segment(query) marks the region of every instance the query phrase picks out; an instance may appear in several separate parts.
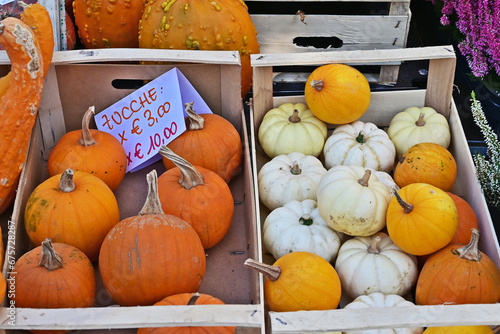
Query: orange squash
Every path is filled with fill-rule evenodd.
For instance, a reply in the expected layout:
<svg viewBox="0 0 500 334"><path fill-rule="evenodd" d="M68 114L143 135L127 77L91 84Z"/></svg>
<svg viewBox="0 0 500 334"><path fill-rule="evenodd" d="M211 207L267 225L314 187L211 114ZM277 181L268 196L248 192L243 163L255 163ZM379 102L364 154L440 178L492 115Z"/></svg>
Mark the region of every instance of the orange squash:
<svg viewBox="0 0 500 334"><path fill-rule="evenodd" d="M146 0L104 0L100 1L88 0L74 0L72 4L74 17L74 22L77 28L78 35L83 46L88 49L97 48L137 48L139 44L138 39L138 30L139 24Z"/></svg>
<svg viewBox="0 0 500 334"><path fill-rule="evenodd" d="M427 183L435 186L445 191L450 191L455 181L457 172L457 164L452 154L447 149L440 145L433 143L426 142L414 145L403 154L396 165L394 172L394 180L399 187L403 187L411 183Z"/></svg>
<svg viewBox="0 0 500 334"><path fill-rule="evenodd" d="M428 327L422 334L494 334L494 332L489 326L483 325L481 326L460 326L438 327Z"/></svg>
<svg viewBox="0 0 500 334"><path fill-rule="evenodd" d="M458 214L458 225L457 230L454 236L450 242L450 244L460 244L464 245L468 244L472 236L472 229L474 228L478 229L478 221L473 208L472 208L468 202L459 196L450 192L446 192L453 200L457 208Z"/></svg>
<svg viewBox="0 0 500 334"><path fill-rule="evenodd" d="M244 99L252 86L252 69L250 65L250 55L261 52L257 37L257 31L249 14L247 6L243 0L220 0L216 1L194 0L149 0L146 5L139 26L139 48L190 50L226 50L239 52L241 61L241 94Z"/></svg>
<svg viewBox="0 0 500 334"><path fill-rule="evenodd" d="M200 166L194 166L165 146L161 146L159 152L162 156L172 161L178 167L167 170L158 178L159 198L164 212L179 217L184 220L194 228L198 234L205 249L208 249L218 244L226 235L231 225L234 212L234 200L230 189L226 182L217 174Z"/></svg>
<svg viewBox="0 0 500 334"><path fill-rule="evenodd" d="M0 162L0 213L5 212L10 206L14 199L21 172L23 168L32 129L34 124L41 98L44 78L42 53L36 37L28 25L13 17L8 17L0 22L0 42L4 47L11 61L11 80L5 93L0 100L0 115L2 119L0 127L0 152L2 152L2 158Z"/></svg>
<svg viewBox="0 0 500 334"><path fill-rule="evenodd" d="M216 173L224 179L228 183L239 171L242 160L242 143L239 134L233 125L221 116L214 114L202 114L198 115L193 109L193 103L188 103L185 107L187 115L187 130L167 145L171 150L194 165L206 168ZM170 159L163 158L163 163L167 169L176 167Z"/></svg>
<svg viewBox="0 0 500 334"><path fill-rule="evenodd" d="M14 268L10 274L10 279L15 282L15 293L10 294L16 307L35 308L68 308L93 307L97 289L94 268L91 262L79 249L64 243L52 243L50 239L45 239L41 245L22 255L16 262ZM66 332L62 331L43 331L43 333Z"/></svg>
<svg viewBox="0 0 500 334"><path fill-rule="evenodd" d="M473 229L471 241L467 246L455 245L449 245L429 257L421 271L416 286L416 304L422 305L455 304L472 304L495 303L500 302L500 272L495 263L485 254L478 249L479 233L478 229Z"/></svg>
<svg viewBox="0 0 500 334"><path fill-rule="evenodd" d="M85 113L82 120L82 129L71 131L62 136L50 153L48 160L48 170L50 176L62 173L69 168L75 171L82 171L90 173L99 178L107 184L112 191L116 190L125 176L127 165L127 157L124 149L117 138L106 132L94 129L90 129L90 122L94 114L94 107L92 106Z"/></svg>
<svg viewBox="0 0 500 334"><path fill-rule="evenodd" d="M85 172L68 169L61 174L54 175L38 185L30 195L27 201L25 211L25 227L29 238L34 245L38 245L47 238L51 238L55 242L63 242L78 248L92 261L97 260L102 241L111 228L119 222L120 218L118 204L114 194L104 182L92 174Z"/></svg>
<svg viewBox="0 0 500 334"><path fill-rule="evenodd" d="M198 291L204 278L206 267L205 251L198 235L194 229L182 219L175 216L163 213L158 196L158 183L156 171L152 170L147 176L148 186L148 195L145 203L138 215L125 218L110 231L102 244L99 256L99 269L104 287L117 304L126 306L151 305L170 295Z"/></svg>
<svg viewBox="0 0 500 334"><path fill-rule="evenodd" d="M448 244L456 233L458 222L458 214L457 209L451 197L442 190L429 184L423 183L412 183L400 189L391 200L387 209L386 216L386 225L389 235L396 245L406 252L417 256L430 254L442 248Z"/></svg>
<svg viewBox="0 0 500 334"><path fill-rule="evenodd" d="M258 271L265 275L264 292L266 301L271 311L282 312L334 309L338 307L341 296L341 282L337 273L333 266L326 260L320 256L309 252L293 252L280 257L273 265L269 265L250 259L245 260L245 266Z"/></svg>
<svg viewBox="0 0 500 334"><path fill-rule="evenodd" d="M235 327L206 326L208 327L174 327L152 328L142 328L138 329L137 334L212 334L230 334L235 333ZM172 295L165 298L159 302L158 302L153 305L218 305L225 304L221 300L210 295L196 292L197 293L184 293Z"/></svg>
<svg viewBox="0 0 500 334"><path fill-rule="evenodd" d="M7 292L7 283L4 275L2 274L4 273L0 273L0 303L4 299Z"/></svg>
<svg viewBox="0 0 500 334"><path fill-rule="evenodd" d="M365 76L355 68L344 64L328 64L316 68L309 76L305 85L305 97L306 103L315 116L325 122L333 124L346 124L357 120L365 113L369 106L371 98L371 93L369 84Z"/></svg>

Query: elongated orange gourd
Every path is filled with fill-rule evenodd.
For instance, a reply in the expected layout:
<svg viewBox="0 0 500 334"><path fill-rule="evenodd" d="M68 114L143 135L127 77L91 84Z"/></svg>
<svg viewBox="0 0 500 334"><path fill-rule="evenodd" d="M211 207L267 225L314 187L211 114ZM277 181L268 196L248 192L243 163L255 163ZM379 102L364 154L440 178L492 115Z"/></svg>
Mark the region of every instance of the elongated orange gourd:
<svg viewBox="0 0 500 334"><path fill-rule="evenodd" d="M11 61L11 84L0 100L0 116L2 120L0 127L0 151L2 155L0 162L0 213L4 212L11 204L15 196L15 192L24 163L31 133L41 99L44 78L43 73L43 62L40 47L31 29L19 19L10 17L0 21L0 43L4 46Z"/></svg>

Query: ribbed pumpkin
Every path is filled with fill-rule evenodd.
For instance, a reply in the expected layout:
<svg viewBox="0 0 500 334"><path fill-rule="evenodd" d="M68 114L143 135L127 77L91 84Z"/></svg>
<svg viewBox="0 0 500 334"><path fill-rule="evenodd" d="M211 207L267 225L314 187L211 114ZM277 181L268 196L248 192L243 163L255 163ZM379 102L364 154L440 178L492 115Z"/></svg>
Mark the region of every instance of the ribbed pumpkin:
<svg viewBox="0 0 500 334"><path fill-rule="evenodd" d="M467 246L455 245L449 245L435 253L425 262L418 279L416 289L416 304L421 305L460 304L472 304L495 303L500 302L500 272L495 263L485 254L478 249L479 233L478 229L473 229L470 242Z"/></svg>
<svg viewBox="0 0 500 334"><path fill-rule="evenodd" d="M456 233L458 222L458 214L456 206L450 196L442 190L429 184L423 183L412 183L400 189L391 200L387 209L386 218L386 224L389 235L396 245L409 254L418 255L428 255L442 248L448 244Z"/></svg>
<svg viewBox="0 0 500 334"><path fill-rule="evenodd" d="M414 145L403 154L396 165L394 171L394 180L401 188L411 183L426 183L431 184L445 191L450 191L455 181L457 172L457 164L452 154L445 148L438 144L427 142Z"/></svg>
<svg viewBox="0 0 500 334"><path fill-rule="evenodd" d="M230 334L235 333L235 327L222 327L218 326L196 327L189 327L174 327L152 328L142 328L138 329L137 334L212 334ZM196 292L198 293L185 293L172 295L165 298L159 302L154 304L159 306L162 305L218 305L225 304L221 300L210 295Z"/></svg>
<svg viewBox="0 0 500 334"><path fill-rule="evenodd" d="M59 174L70 168L76 171L82 171L90 173L96 176L105 182L113 191L117 189L125 175L127 167L127 157L124 149L117 138L106 132L94 129L90 129L90 122L94 114L94 105L85 112L82 121L82 129L78 130L70 131L60 138L55 147L51 151L48 160L48 170L50 176Z"/></svg>
<svg viewBox="0 0 500 334"><path fill-rule="evenodd" d="M131 48L138 47L138 28L146 0L103 0L99 1L89 0L73 0L73 6L74 22L77 27L79 37L82 44L85 48Z"/></svg>
<svg viewBox="0 0 500 334"><path fill-rule="evenodd" d="M92 261L97 260L102 241L111 228L119 222L120 218L118 205L115 195L104 182L95 176L86 172L76 171L69 169L64 172L50 177L37 186L30 195L26 204L24 221L26 230L29 238L34 245L38 245L47 238L51 238L53 242L60 242L69 244L81 250Z"/></svg>
<svg viewBox="0 0 500 334"><path fill-rule="evenodd" d="M151 305L170 295L198 291L204 278L206 267L206 261L204 249L199 237L194 229L182 219L175 216L163 213L158 196L158 183L156 171L153 170L147 174L148 194L144 205L138 215L125 218L110 231L103 242L99 256L99 271L105 288L116 303L124 306Z"/></svg>
<svg viewBox="0 0 500 334"><path fill-rule="evenodd" d="M478 222L477 217L474 210L466 200L459 196L450 192L447 192L454 202L458 212L458 225L457 230L454 236L450 242L450 244L460 244L464 245L468 244L472 236L472 228L478 229Z"/></svg>
<svg viewBox="0 0 500 334"><path fill-rule="evenodd" d="M279 107L271 109L266 112L259 127L258 134L259 142L267 155L272 158L282 154L288 154L294 152L300 152L306 155L312 155L318 157L322 151L327 135L327 127L325 123L317 118L304 103L283 103Z"/></svg>
<svg viewBox="0 0 500 334"><path fill-rule="evenodd" d="M14 267L9 276L15 283L15 292L12 297L16 307L29 308L70 308L93 307L96 296L96 282L94 268L91 262L79 249L64 243L52 243L50 239L45 239L41 245L22 255L16 262ZM70 330L60 331L38 331L42 333L63 333Z"/></svg>
<svg viewBox="0 0 500 334"><path fill-rule="evenodd" d="M5 277L2 272L1 274L0 272L0 301L4 301L3 300L5 297L7 290L7 285Z"/></svg>
<svg viewBox="0 0 500 334"><path fill-rule="evenodd" d="M371 93L369 84L365 76L355 68L344 64L326 64L315 69L309 76L305 85L305 97L306 103L315 116L328 123L335 124L345 124L357 120L365 113L369 106L371 98Z"/></svg>
<svg viewBox="0 0 500 334"><path fill-rule="evenodd" d="M4 46L11 63L11 78L6 90L0 101L0 115L2 119L0 127L0 152L2 152L2 158L0 162L0 214L6 211L14 200L19 179L25 160L31 133L36 117L41 98L44 78L42 52L35 36L30 27L19 19L9 16L0 22L0 43Z"/></svg>
<svg viewBox="0 0 500 334"><path fill-rule="evenodd" d="M288 312L304 310L323 310L334 309L338 307L341 295L341 283L338 274L330 263L320 256L309 252L292 252L281 257L272 265L261 263L251 259L245 260L245 266L261 272L265 276L264 291L265 299L271 311L282 312Z"/></svg>
<svg viewBox="0 0 500 334"><path fill-rule="evenodd" d="M239 51L241 59L241 80L242 97L246 96L252 85L252 69L250 65L250 54L260 53L260 48L257 38L257 31L251 19L245 2L241 0L220 0L216 1L206 0L148 0L139 27L139 48L191 50L222 50Z"/></svg>
<svg viewBox="0 0 500 334"><path fill-rule="evenodd" d="M185 110L188 116L186 118L187 130L167 145L171 150L194 165L206 168L216 173L224 179L228 183L239 171L242 160L242 143L239 134L233 125L223 117L216 114L197 114L193 108L193 103L186 103ZM163 158L163 163L167 169L176 167L170 159Z"/></svg>
<svg viewBox="0 0 500 334"><path fill-rule="evenodd" d="M231 225L234 212L234 200L229 185L217 174L200 166L194 166L165 146L161 146L159 152L162 156L172 161L178 167L167 170L158 179L158 190L160 202L164 212L181 218L193 227L198 234L205 249L211 248L220 242L226 235Z"/></svg>

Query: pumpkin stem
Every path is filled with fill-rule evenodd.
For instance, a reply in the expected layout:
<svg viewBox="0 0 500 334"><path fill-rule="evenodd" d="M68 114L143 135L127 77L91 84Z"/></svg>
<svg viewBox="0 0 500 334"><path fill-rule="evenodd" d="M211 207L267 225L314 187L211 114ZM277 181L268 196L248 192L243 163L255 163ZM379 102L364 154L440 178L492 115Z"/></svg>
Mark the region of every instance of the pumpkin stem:
<svg viewBox="0 0 500 334"><path fill-rule="evenodd" d="M304 214L299 220L299 222L303 225L309 226L313 224L313 220L311 216L308 214Z"/></svg>
<svg viewBox="0 0 500 334"><path fill-rule="evenodd" d="M294 160L292 168L290 170L291 174L295 175L299 175L301 174L301 170L298 162Z"/></svg>
<svg viewBox="0 0 500 334"><path fill-rule="evenodd" d="M85 147L91 146L95 144L96 144L96 142L92 136L90 130L90 121L93 116L95 113L95 107L91 105L85 113L82 119L82 136L79 141L79 144Z"/></svg>
<svg viewBox="0 0 500 334"><path fill-rule="evenodd" d="M50 238L46 238L41 244L42 248L42 254L41 258L39 262L39 266L45 267L47 270L52 271L63 268L63 261L60 255L55 252L53 245Z"/></svg>
<svg viewBox="0 0 500 334"><path fill-rule="evenodd" d="M192 131L196 130L200 130L204 128L204 118L198 114L193 110L193 107L194 101L192 102L184 103L185 111L187 113L189 122L188 127L189 130Z"/></svg>
<svg viewBox="0 0 500 334"><path fill-rule="evenodd" d="M278 266L265 264L254 260L250 258L243 262L245 266L252 269L257 271L265 276L271 281L276 281L280 276L281 272L281 268Z"/></svg>
<svg viewBox="0 0 500 334"><path fill-rule="evenodd" d="M425 126L426 124L425 120L424 119L425 113L421 112L423 113L420 113L418 118L416 122L415 123L416 126Z"/></svg>
<svg viewBox="0 0 500 334"><path fill-rule="evenodd" d="M154 169L147 174L148 193L145 203L143 207L139 213L139 215L154 214L162 214L164 213L161 207L161 203L158 194L158 180L157 173L155 169Z"/></svg>
<svg viewBox="0 0 500 334"><path fill-rule="evenodd" d="M358 143L362 143L361 144L365 143L364 136L364 134L361 130L356 138L356 142Z"/></svg>
<svg viewBox="0 0 500 334"><path fill-rule="evenodd" d="M292 115L288 118L289 122L294 123L298 123L302 120L301 119L299 116L299 111L296 109L294 109Z"/></svg>
<svg viewBox="0 0 500 334"><path fill-rule="evenodd" d="M475 228L471 229L472 233L471 238L469 244L458 249L457 250L458 254L459 252L460 257L468 260L475 261L479 262L481 260L482 256L482 255L478 248L479 238L479 230Z"/></svg>
<svg viewBox="0 0 500 334"><path fill-rule="evenodd" d="M204 185L204 180L202 174L191 164L186 160L173 152L171 149L164 145L160 147L159 153L164 157L171 160L176 166L180 169L181 173L179 181L182 187L188 190L195 187L199 185Z"/></svg>
<svg viewBox="0 0 500 334"><path fill-rule="evenodd" d="M196 303L196 302L200 296L201 295L197 292L195 292L190 298L187 304L188 305L195 305Z"/></svg>
<svg viewBox="0 0 500 334"><path fill-rule="evenodd" d="M403 209L406 214L410 213L413 209L413 205L404 201L400 196L398 192L396 190L394 193L396 197L398 203Z"/></svg>
<svg viewBox="0 0 500 334"><path fill-rule="evenodd" d="M371 170L367 169L366 169L364 174L363 177L358 180L358 183L363 186L366 187L368 186L368 182L371 175Z"/></svg>
<svg viewBox="0 0 500 334"><path fill-rule="evenodd" d="M379 244L381 240L382 239L378 236L374 237L371 244L367 249L368 253L375 254L379 254L380 252Z"/></svg>
<svg viewBox="0 0 500 334"><path fill-rule="evenodd" d="M69 193L74 191L76 187L73 179L74 173L73 169L67 168L62 174L60 178L59 187L60 190L65 193Z"/></svg>
<svg viewBox="0 0 500 334"><path fill-rule="evenodd" d="M324 88L324 81L322 80L313 80L315 79L311 80L310 85L313 88L317 91L319 92L320 91Z"/></svg>

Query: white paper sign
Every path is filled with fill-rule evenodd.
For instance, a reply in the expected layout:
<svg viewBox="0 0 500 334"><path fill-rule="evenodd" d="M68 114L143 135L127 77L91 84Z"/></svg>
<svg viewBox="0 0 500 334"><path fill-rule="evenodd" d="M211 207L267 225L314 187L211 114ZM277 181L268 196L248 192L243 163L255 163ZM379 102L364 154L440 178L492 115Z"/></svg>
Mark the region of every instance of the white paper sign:
<svg viewBox="0 0 500 334"><path fill-rule="evenodd" d="M128 161L127 172L134 171L147 166L161 158L158 152L161 145L166 145L186 130L184 104L190 102L194 102L193 108L198 114L211 113L211 110L191 84L177 68L172 69L94 116L98 130L110 133L120 141L126 152Z"/></svg>

